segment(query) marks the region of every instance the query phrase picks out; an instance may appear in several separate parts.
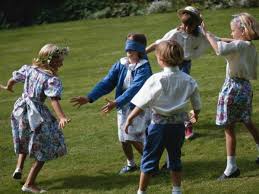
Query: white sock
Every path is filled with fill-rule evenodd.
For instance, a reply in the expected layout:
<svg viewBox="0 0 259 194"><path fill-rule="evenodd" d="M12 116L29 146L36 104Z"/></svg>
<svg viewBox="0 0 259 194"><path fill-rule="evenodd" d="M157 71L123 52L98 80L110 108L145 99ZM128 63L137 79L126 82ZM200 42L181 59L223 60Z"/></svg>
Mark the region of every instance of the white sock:
<svg viewBox="0 0 259 194"><path fill-rule="evenodd" d="M181 187L179 186L173 186L172 193L173 194L182 194L181 189Z"/></svg>
<svg viewBox="0 0 259 194"><path fill-rule="evenodd" d="M142 191L139 189L138 188L137 194L146 194L146 191Z"/></svg>
<svg viewBox="0 0 259 194"><path fill-rule="evenodd" d="M234 172L237 168L236 160L235 156L227 156L227 163L226 170L225 168L224 174L228 176Z"/></svg>
<svg viewBox="0 0 259 194"><path fill-rule="evenodd" d="M127 165L130 166L135 166L136 164L134 160L135 159L129 160L127 158Z"/></svg>
<svg viewBox="0 0 259 194"><path fill-rule="evenodd" d="M259 158L259 144L256 144L256 148L258 152L257 158L258 156Z"/></svg>

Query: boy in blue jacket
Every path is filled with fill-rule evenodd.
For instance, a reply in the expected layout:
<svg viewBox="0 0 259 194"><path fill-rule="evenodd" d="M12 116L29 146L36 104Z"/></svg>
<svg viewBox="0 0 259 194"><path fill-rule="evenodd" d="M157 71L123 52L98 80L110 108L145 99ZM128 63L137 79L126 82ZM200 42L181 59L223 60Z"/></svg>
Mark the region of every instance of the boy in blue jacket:
<svg viewBox="0 0 259 194"><path fill-rule="evenodd" d="M118 136L122 146L123 151L127 159L127 164L118 172L121 174L134 171L138 169L134 159L132 145L142 156L143 148L143 142L145 134L145 130L149 123L150 119L150 113L147 111L137 117L136 120L131 126L128 134L125 133L124 128L127 116L128 116L134 107L134 105L130 102L134 95L138 92L145 82L152 74L151 68L146 56L145 51L146 44L147 42L144 34L130 33L127 37L125 48L128 57L123 57L114 64L107 75L97 84L87 96L83 96L75 97L71 99L73 106L80 106L88 103L92 103L101 97L111 92L116 88L115 96L115 100L112 101L108 100L106 105L101 108L102 112L107 113L116 107L117 108L118 130Z"/></svg>

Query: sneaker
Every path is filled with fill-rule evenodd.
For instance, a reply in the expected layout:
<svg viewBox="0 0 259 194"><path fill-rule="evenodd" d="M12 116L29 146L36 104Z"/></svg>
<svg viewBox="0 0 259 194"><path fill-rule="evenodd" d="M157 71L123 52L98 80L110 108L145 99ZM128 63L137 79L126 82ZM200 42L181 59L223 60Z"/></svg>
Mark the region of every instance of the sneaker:
<svg viewBox="0 0 259 194"><path fill-rule="evenodd" d="M17 167L13 173L12 177L14 178L12 179L21 179L22 177L22 169L18 168Z"/></svg>
<svg viewBox="0 0 259 194"><path fill-rule="evenodd" d="M255 164L259 164L259 158L258 156L255 162L257 163Z"/></svg>
<svg viewBox="0 0 259 194"><path fill-rule="evenodd" d="M124 166L120 171L119 174L124 174L129 172L133 172L138 170L138 168L135 164L135 166L129 166L128 165Z"/></svg>
<svg viewBox="0 0 259 194"><path fill-rule="evenodd" d="M192 138L193 138L194 135L192 127L186 127L185 130L185 139L188 140Z"/></svg>
<svg viewBox="0 0 259 194"><path fill-rule="evenodd" d="M38 190L37 190L34 188L23 186L21 190L24 192L37 193L44 193L48 191L42 189Z"/></svg>
<svg viewBox="0 0 259 194"><path fill-rule="evenodd" d="M233 173L228 176L223 173L217 180L221 181L227 179L231 178L235 178L239 176L240 174L240 170L237 168Z"/></svg>

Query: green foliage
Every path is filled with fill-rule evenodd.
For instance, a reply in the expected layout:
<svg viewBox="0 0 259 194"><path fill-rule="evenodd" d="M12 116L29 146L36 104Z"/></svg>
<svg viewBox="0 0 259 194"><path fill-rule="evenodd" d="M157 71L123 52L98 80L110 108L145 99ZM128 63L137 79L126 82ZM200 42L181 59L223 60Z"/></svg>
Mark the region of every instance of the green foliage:
<svg viewBox="0 0 259 194"><path fill-rule="evenodd" d="M153 1L147 8L147 14L158 13L163 13L168 11L171 10L172 6L172 3L166 0L161 0L163 1Z"/></svg>

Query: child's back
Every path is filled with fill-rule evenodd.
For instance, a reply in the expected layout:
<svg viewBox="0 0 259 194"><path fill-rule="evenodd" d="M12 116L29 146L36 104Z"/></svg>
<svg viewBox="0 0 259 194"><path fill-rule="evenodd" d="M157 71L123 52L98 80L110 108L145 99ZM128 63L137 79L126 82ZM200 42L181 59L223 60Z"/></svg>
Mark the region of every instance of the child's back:
<svg viewBox="0 0 259 194"><path fill-rule="evenodd" d="M195 80L190 76L180 71L178 67L172 67L170 68L164 68L164 71L157 73L150 77L146 84L150 87L143 88L142 92L146 94L150 100L154 95L152 102L152 108L154 112L165 116L169 116L173 114L186 111L186 107L189 100L197 88L197 84Z"/></svg>

